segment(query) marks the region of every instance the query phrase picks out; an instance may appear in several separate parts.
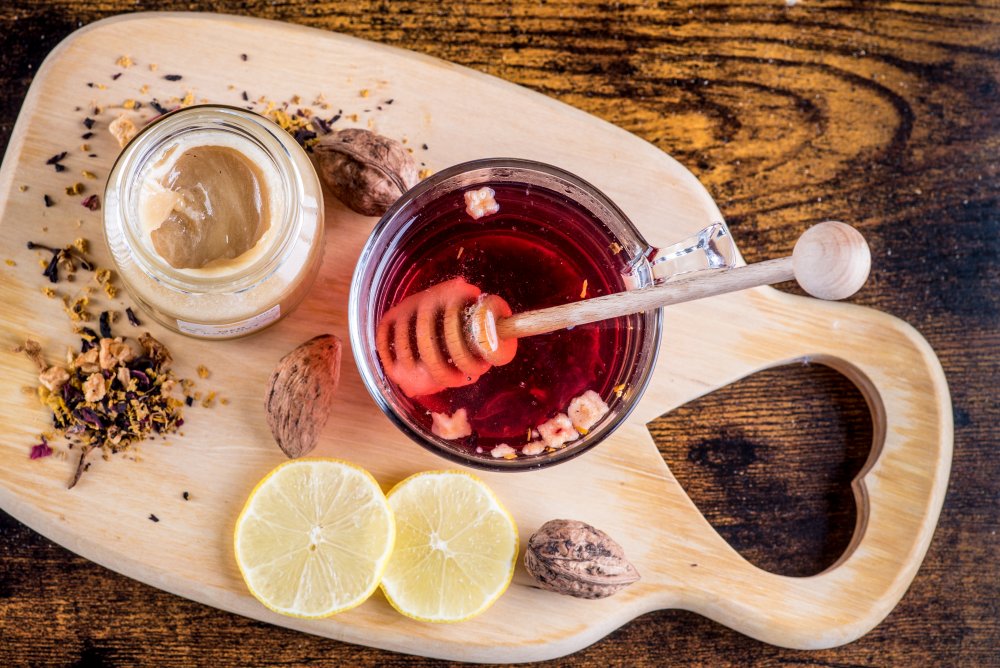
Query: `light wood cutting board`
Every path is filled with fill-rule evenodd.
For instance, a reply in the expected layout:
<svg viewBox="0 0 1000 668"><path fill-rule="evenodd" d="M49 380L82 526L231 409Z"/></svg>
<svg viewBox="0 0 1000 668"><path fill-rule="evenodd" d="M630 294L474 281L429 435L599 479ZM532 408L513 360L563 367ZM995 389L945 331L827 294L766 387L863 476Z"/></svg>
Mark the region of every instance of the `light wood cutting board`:
<svg viewBox="0 0 1000 668"><path fill-rule="evenodd" d="M143 445L140 461L96 461L77 488L67 492L73 459L28 460L28 447L47 425L47 413L19 388L34 384L33 367L9 349L29 335L41 340L54 362L76 340L58 302L44 297L36 253L25 248L28 239L61 245L86 236L100 265L110 265L101 240L100 212L89 212L63 190L77 180L99 193L118 149L105 128L124 100L181 97L192 91L194 99L242 105L241 91L279 101L298 95L308 104L320 93L345 116L337 124L367 126L407 142L431 169L491 155L531 158L561 166L594 183L620 205L654 246L674 242L722 216L709 195L687 170L651 145L605 122L517 86L432 58L321 31L260 20L201 14L140 14L104 20L71 34L46 60L30 89L0 171L0 260L0 301L3 305L0 363L4 400L0 406L0 507L59 544L120 573L209 605L318 635L405 652L469 661L524 661L555 657L583 648L638 615L659 608L688 608L765 642L796 648L824 648L852 641L880 622L904 594L928 547L945 494L952 449L952 415L948 390L939 362L925 340L906 323L871 309L792 296L765 288L668 309L658 367L638 409L613 437L585 456L545 471L483 476L510 508L524 540L548 518L576 518L603 528L622 544L644 579L610 600L581 601L537 590L520 567L508 592L481 619L458 625L427 625L401 617L378 594L357 609L323 621L302 621L271 614L246 592L232 555L233 524L250 489L284 457L274 445L262 414L264 384L275 362L294 346L319 333L332 332L348 344L346 306L351 270L374 221L352 214L329 196L324 270L309 298L292 316L260 335L234 342L198 342L149 326L172 350L181 375L192 378L199 363L213 372L200 385L230 399L228 406L188 409L184 436ZM761 369L801 359L831 365L858 383L872 410L875 436L871 458L854 484L859 514L854 540L840 560L823 574L805 578L776 576L748 564L711 528L666 467L644 424L664 412ZM364 390L350 355L346 353L341 388L332 419L315 454L349 459L371 470L385 489L413 472L448 466L395 431ZM83 118L94 104L102 107L88 157L80 149ZM66 149L65 172L57 174L45 159ZM137 63L126 70L114 64L124 54ZM124 295L108 305L121 311L130 302ZM50 209L42 204L43 193L57 201ZM93 171L98 180L81 178L81 170ZM136 335L123 319L117 330Z"/></svg>

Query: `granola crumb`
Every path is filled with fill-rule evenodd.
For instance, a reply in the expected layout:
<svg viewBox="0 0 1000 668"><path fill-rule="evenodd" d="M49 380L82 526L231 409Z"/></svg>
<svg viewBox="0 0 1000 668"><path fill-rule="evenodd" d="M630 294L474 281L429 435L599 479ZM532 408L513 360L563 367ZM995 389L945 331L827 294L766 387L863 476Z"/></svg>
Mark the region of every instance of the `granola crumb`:
<svg viewBox="0 0 1000 668"><path fill-rule="evenodd" d="M12 267L16 266L16 262L12 259L6 259L5 262L6 265Z"/></svg>
<svg viewBox="0 0 1000 668"><path fill-rule="evenodd" d="M122 55L116 60L115 64L120 67L127 69L135 64L133 60L130 56L126 55Z"/></svg>
<svg viewBox="0 0 1000 668"><path fill-rule="evenodd" d="M204 365L199 365L196 370L198 377L203 379L207 379L210 375L210 370Z"/></svg>

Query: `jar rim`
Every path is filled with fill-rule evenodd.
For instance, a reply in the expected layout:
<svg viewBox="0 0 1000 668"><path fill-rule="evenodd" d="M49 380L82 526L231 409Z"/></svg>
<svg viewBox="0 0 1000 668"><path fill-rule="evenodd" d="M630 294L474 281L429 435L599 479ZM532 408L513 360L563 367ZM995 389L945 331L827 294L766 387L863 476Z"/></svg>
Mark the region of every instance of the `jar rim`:
<svg viewBox="0 0 1000 668"><path fill-rule="evenodd" d="M276 124L260 114L229 105L203 104L173 110L155 119L141 130L124 148L113 165L107 185L105 225L116 224L120 226L137 266L165 288L188 294L236 293L247 291L265 281L277 271L292 248L301 224L299 195L304 187L302 176L290 155L290 150L302 150L291 136ZM277 227L277 235L265 253L253 263L233 274L224 276L194 276L183 274L150 249L141 238L142 233L138 228L138 215L133 205L137 199L135 192L141 184L136 177L165 143L186 133L206 129L212 129L230 133L252 142L273 162L281 185L284 203L280 220L270 222Z"/></svg>

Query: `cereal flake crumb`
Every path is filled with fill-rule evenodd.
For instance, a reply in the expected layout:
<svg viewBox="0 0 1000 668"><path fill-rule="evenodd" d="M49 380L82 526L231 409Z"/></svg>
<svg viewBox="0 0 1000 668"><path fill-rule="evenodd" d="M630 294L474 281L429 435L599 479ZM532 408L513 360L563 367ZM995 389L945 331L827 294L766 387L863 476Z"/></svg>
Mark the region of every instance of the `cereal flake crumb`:
<svg viewBox="0 0 1000 668"><path fill-rule="evenodd" d="M542 441L534 441L524 445L521 451L522 454L528 456L532 456L540 454L545 450L545 443Z"/></svg>
<svg viewBox="0 0 1000 668"><path fill-rule="evenodd" d="M575 429L571 420L566 414L560 413L555 416L546 422L538 426L538 430L545 445L554 449L564 448L566 444L579 438L580 436L579 432Z"/></svg>
<svg viewBox="0 0 1000 668"><path fill-rule="evenodd" d="M491 456L498 459L503 458L507 459L516 457L516 451L510 446L506 444L499 444L490 451Z"/></svg>
<svg viewBox="0 0 1000 668"><path fill-rule="evenodd" d="M583 394L575 398L570 402L567 413L574 427L584 435L609 412L609 407L595 391L589 390Z"/></svg>
<svg viewBox="0 0 1000 668"><path fill-rule="evenodd" d="M432 433L446 440L452 440L466 437L471 435L472 431L465 408L461 408L451 415L433 412L431 413L432 421Z"/></svg>
<svg viewBox="0 0 1000 668"><path fill-rule="evenodd" d="M495 199L495 191L491 188L487 187L483 187L476 190L472 190L464 192L464 197L466 205L466 212L474 219L479 219L483 217L497 213L500 209L499 205Z"/></svg>

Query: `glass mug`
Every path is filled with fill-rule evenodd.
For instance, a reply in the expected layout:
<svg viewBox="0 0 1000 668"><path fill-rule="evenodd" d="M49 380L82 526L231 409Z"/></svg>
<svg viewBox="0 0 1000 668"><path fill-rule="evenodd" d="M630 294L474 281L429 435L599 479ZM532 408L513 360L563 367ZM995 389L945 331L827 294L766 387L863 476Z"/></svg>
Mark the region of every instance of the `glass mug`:
<svg viewBox="0 0 1000 668"><path fill-rule="evenodd" d="M724 222L714 223L682 242L661 250L649 245L613 201L585 181L557 167L521 159L484 159L457 165L433 175L403 195L378 222L363 249L352 279L349 303L350 341L363 382L382 411L411 439L440 456L471 467L497 471L538 469L573 458L600 443L628 417L648 384L661 341L662 309L654 310L518 340L514 359L502 366L489 366L477 377L467 376L441 341L437 361L460 380L458 384L405 390L391 379L383 362L413 371L412 359L385 343L418 351L416 309L392 309L410 295L439 300L436 323L424 323L443 338L445 302L470 304L480 292L501 295L516 312L662 283L682 273L729 268L736 253ZM468 212L465 194L485 187L491 188L500 211L475 220ZM567 415L596 404L603 414L595 424L568 433ZM388 315L390 334L379 333L380 323Z"/></svg>

